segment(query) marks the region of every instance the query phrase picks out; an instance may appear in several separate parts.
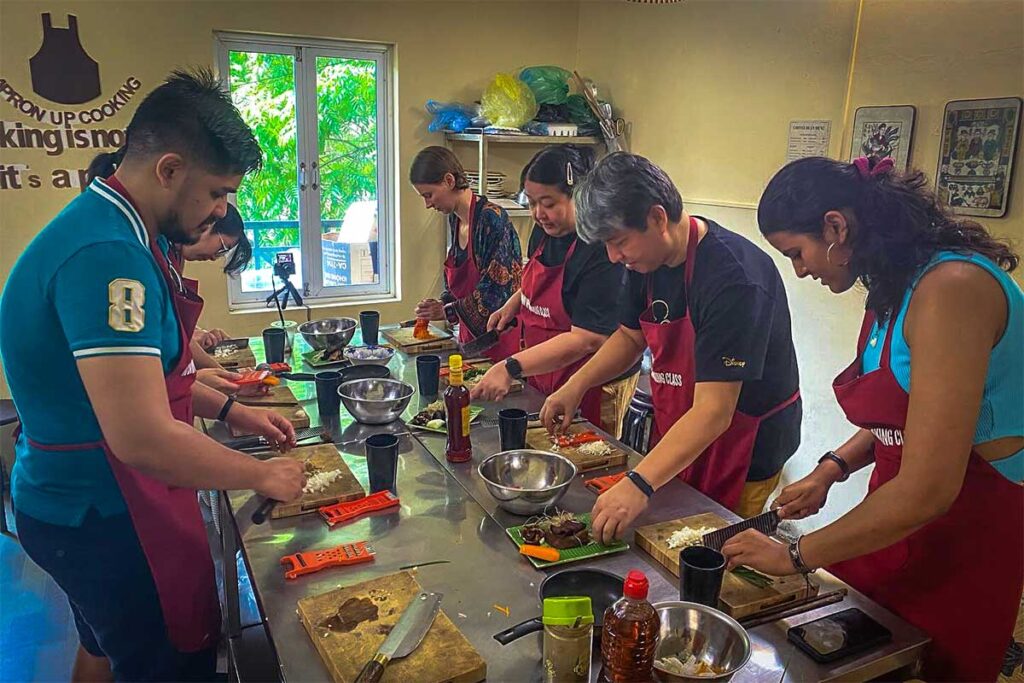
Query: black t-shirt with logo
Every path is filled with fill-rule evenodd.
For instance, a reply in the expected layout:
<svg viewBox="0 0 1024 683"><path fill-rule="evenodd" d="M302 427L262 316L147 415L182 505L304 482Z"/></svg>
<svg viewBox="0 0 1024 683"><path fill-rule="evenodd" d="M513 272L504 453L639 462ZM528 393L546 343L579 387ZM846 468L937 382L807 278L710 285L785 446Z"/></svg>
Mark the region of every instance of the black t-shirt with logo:
<svg viewBox="0 0 1024 683"><path fill-rule="evenodd" d="M708 219L704 219L709 229L697 246L691 292L685 290L685 264L674 268L662 267L648 275L630 272L621 320L622 324L633 329L640 329L640 317L652 300L657 302L652 311L656 321L680 319L685 315L688 301L696 338L694 353L696 382L743 381L737 409L751 416L761 416L791 396L799 388L799 373L792 339L790 314L785 290L778 269L768 254L744 237L728 230ZM760 424L748 480L759 481L775 475L799 446L802 411L801 401L797 402Z"/></svg>

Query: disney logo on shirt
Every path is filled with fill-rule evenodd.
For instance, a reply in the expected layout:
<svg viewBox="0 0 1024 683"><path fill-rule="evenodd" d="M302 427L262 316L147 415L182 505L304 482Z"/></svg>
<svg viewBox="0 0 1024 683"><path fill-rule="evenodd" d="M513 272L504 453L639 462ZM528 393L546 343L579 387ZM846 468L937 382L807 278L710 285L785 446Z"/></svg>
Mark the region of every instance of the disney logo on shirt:
<svg viewBox="0 0 1024 683"><path fill-rule="evenodd" d="M743 368L747 365L745 360L741 360L726 356L722 356L722 360L724 367L734 367Z"/></svg>
<svg viewBox="0 0 1024 683"><path fill-rule="evenodd" d="M521 303L530 311L536 315L545 318L551 318L550 308L548 307L534 305L525 295L521 294Z"/></svg>

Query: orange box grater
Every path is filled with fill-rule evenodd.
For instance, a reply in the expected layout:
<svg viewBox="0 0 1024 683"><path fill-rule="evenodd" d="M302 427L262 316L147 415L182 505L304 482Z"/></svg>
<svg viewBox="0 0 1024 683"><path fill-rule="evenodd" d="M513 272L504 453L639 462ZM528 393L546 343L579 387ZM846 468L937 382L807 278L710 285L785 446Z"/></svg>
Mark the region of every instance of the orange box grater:
<svg viewBox="0 0 1024 683"><path fill-rule="evenodd" d="M608 490L625 476L625 472L616 474L597 477L590 479L585 482L586 487L600 495Z"/></svg>
<svg viewBox="0 0 1024 683"><path fill-rule="evenodd" d="M375 557L374 549L363 541L353 543L346 543L333 548L323 550L303 552L290 555L281 558L281 564L286 566L291 565L291 569L285 570L285 578L294 579L301 575L312 573L331 567L345 566L373 561Z"/></svg>
<svg viewBox="0 0 1024 683"><path fill-rule="evenodd" d="M319 508L319 513L328 525L332 527L368 513L396 506L400 503L399 498L389 491L385 490L353 501L343 502Z"/></svg>

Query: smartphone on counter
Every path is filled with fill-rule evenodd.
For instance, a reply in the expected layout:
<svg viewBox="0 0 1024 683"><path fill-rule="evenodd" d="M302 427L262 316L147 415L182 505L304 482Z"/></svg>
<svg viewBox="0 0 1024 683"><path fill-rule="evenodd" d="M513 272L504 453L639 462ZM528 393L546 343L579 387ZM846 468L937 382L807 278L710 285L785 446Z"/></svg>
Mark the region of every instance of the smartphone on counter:
<svg viewBox="0 0 1024 683"><path fill-rule="evenodd" d="M892 635L890 631L859 609L850 608L789 629L787 638L818 663L830 663L887 642L891 641Z"/></svg>

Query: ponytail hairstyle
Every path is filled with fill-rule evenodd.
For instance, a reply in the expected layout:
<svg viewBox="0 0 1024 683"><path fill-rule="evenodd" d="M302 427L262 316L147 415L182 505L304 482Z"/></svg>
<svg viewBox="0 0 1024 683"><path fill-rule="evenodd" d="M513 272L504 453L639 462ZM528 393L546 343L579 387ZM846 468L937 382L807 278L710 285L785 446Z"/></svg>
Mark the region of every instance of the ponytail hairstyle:
<svg viewBox="0 0 1024 683"><path fill-rule="evenodd" d="M981 254L1009 273L1019 265L1019 257L1006 243L991 236L983 226L974 221L956 218L938 202L924 173L914 169L900 175L893 170L891 159L863 158L847 163L820 157L811 157L790 162L771 179L759 202L757 217L761 233L766 236L783 230L821 237L824 215L829 211L842 211L851 221L849 267L868 291L866 305L882 321L898 308L906 291L923 266L938 252L946 250Z"/></svg>
<svg viewBox="0 0 1024 683"><path fill-rule="evenodd" d="M522 170L520 182L520 189L524 188L526 180L549 186L557 187L562 194L572 197L576 187L595 167L596 154L592 147L573 145L553 145L540 150Z"/></svg>
<svg viewBox="0 0 1024 683"><path fill-rule="evenodd" d="M414 159L410 168L409 177L411 184L420 184L435 185L443 183L446 175L451 173L455 182L455 191L469 188L470 184L465 171L460 161L450 149L439 146L430 146L420 151Z"/></svg>
<svg viewBox="0 0 1024 683"><path fill-rule="evenodd" d="M94 157L90 163L87 170L87 182L90 183L97 178L105 179L111 176L122 162L127 150L127 144L112 152L107 152L101 153Z"/></svg>

